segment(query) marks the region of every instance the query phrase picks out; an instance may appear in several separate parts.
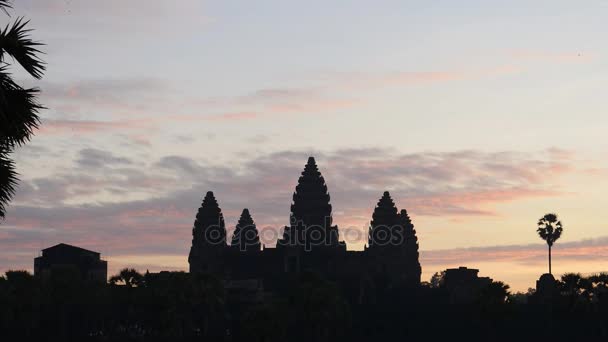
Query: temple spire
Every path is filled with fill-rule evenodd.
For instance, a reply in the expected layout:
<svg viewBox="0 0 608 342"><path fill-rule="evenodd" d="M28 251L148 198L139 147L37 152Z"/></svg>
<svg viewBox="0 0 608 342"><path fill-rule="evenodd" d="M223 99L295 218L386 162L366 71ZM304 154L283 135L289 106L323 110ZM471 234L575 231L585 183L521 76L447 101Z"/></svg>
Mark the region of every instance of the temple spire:
<svg viewBox="0 0 608 342"><path fill-rule="evenodd" d="M406 267L409 271L409 276L415 281L419 282L421 274L421 266L419 260L419 245L414 226L406 210L402 209L399 215L399 225L401 229L402 237L401 241L402 241L401 249L403 253L404 260Z"/></svg>
<svg viewBox="0 0 608 342"><path fill-rule="evenodd" d="M309 157L304 169L299 179L293 197L293 203L291 206L291 218L292 224L301 221L305 226L316 225L324 227L332 225L332 207L330 203L330 196L328 193L324 178L319 171L315 161L314 157Z"/></svg>
<svg viewBox="0 0 608 342"><path fill-rule="evenodd" d="M193 245L209 245L226 246L226 230L223 215L216 199L212 191L208 191L199 209L194 223L193 234Z"/></svg>
<svg viewBox="0 0 608 342"><path fill-rule="evenodd" d="M399 223L399 215L396 206L387 190L383 194L374 210L370 224L368 236L368 243L370 248L390 245L394 240L392 235L394 232L395 227L397 227Z"/></svg>
<svg viewBox="0 0 608 342"><path fill-rule="evenodd" d="M338 242L338 232L337 227L332 226L332 208L326 183L317 166L314 157L310 156L300 176L293 197L293 202L291 206L290 221L290 226L286 227L282 239L278 241L278 245L305 245L310 246L315 245L336 246L344 244Z"/></svg>
<svg viewBox="0 0 608 342"><path fill-rule="evenodd" d="M224 220L222 213L217 201L212 191L207 192L199 209L198 210L192 231L193 236L192 243L188 259L190 267L190 272L212 272L220 270L222 255L227 247L226 240L226 232Z"/></svg>
<svg viewBox="0 0 608 342"><path fill-rule="evenodd" d="M232 247L241 251L249 252L250 251L260 251L260 242L257 229L255 224L247 208L243 209L243 210L239 220L236 226L232 239L231 247Z"/></svg>
<svg viewBox="0 0 608 342"><path fill-rule="evenodd" d="M400 225L403 230L403 245L409 255L415 256L416 261L419 255L418 248L418 240L416 235L416 231L412 222L406 210L402 209L399 215L400 221Z"/></svg>

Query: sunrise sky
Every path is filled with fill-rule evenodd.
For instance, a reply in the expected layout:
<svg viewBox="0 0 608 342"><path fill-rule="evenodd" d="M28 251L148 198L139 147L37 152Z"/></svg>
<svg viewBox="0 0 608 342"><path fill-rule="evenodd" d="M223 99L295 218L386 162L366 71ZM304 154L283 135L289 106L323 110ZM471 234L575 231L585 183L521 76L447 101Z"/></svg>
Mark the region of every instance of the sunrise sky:
<svg viewBox="0 0 608 342"><path fill-rule="evenodd" d="M606 86L608 79L608 1L478 1L278 1L19 0L10 16L31 18L32 36L43 43L48 72L39 83L15 68L13 72L22 84L41 87L42 127L31 142L14 154L22 181L0 228L0 271L18 268L31 270L39 250L62 241L98 251L109 261L110 274L125 266L146 270L186 270L194 217L206 191L214 190L231 232L243 207L249 208L257 224L274 246L273 233L288 223L291 195L308 156L314 155L330 190L336 223L351 249L362 249L373 208L385 189L390 191L398 207L408 209L418 232L424 280L447 267L466 266L480 269L480 275L504 281L516 290L527 290L547 268L547 249L535 232L537 220L547 212L557 212L564 225L564 234L553 250L553 273L608 271L608 229L605 222L608 185Z"/></svg>

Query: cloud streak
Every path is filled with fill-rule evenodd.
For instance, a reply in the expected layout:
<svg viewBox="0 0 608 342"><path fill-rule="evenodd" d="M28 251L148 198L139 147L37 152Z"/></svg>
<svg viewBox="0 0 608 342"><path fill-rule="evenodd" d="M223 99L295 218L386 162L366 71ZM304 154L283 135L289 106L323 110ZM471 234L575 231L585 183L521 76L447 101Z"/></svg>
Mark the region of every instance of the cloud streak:
<svg viewBox="0 0 608 342"><path fill-rule="evenodd" d="M75 155L71 164L57 170L50 176L23 180L21 188L9 209L0 244L0 256L27 249L33 256L42 244L66 242L106 251L111 255L133 255L186 254L190 243L192 222L203 195L209 190L215 191L231 231L242 208L250 208L258 226L269 231L267 244L273 245L280 230L288 222L290 198L309 153L289 151L251 156L238 163L220 164L174 155L151 161L118 155L106 150L84 148ZM406 208L414 217L433 216L451 218L496 215L492 208L499 203L528 198L557 196L558 191L548 190L551 179L569 171L568 159L554 159L555 150L535 153L463 151L440 153L431 152L425 153L399 154L392 150L374 148L341 150L314 153L328 185L334 209L334 220L346 233L346 228L359 233L366 231L375 203L385 189L390 190L400 208ZM356 234L361 241L348 241L355 246L362 246L366 234Z"/></svg>
<svg viewBox="0 0 608 342"><path fill-rule="evenodd" d="M44 119L43 124L39 130L41 134L59 134L68 132L73 133L83 133L114 130L124 128L129 128L128 123L124 122L99 121L89 120L72 120L50 119Z"/></svg>
<svg viewBox="0 0 608 342"><path fill-rule="evenodd" d="M547 264L547 248L546 244L539 243L537 244L511 245L452 249L442 250L424 251L421 256L424 264L429 265L462 264L469 264L477 262L481 260L497 262L510 262L525 265L541 266ZM558 261L564 259L592 262L605 261L608 257L608 236L602 236L596 238L565 242L557 242L552 251L553 258ZM598 269L603 268L598 263Z"/></svg>

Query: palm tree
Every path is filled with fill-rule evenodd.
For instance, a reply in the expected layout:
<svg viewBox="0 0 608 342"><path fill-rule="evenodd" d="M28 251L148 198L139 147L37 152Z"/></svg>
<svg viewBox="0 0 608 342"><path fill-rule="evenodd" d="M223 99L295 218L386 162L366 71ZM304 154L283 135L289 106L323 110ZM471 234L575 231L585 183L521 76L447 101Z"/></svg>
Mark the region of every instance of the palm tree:
<svg viewBox="0 0 608 342"><path fill-rule="evenodd" d="M445 271L440 271L442 272L437 272L433 274L433 275L430 279L430 287L435 288L440 288L444 286L445 280Z"/></svg>
<svg viewBox="0 0 608 342"><path fill-rule="evenodd" d="M8 57L20 64L33 78L40 79L45 69L44 63L37 56L41 53L37 48L41 44L30 39L29 33L31 29L25 27L29 23L22 18L17 18L12 25L7 24L5 28L0 30L0 218L5 218L5 207L12 197L14 193L17 180L17 174L14 169L14 164L9 155L14 150L15 146L19 146L28 141L39 124L38 111L43 108L37 101L36 97L39 91L37 88L25 89L14 82L11 75L8 71L9 67ZM8 0L0 0L0 7L8 16L8 9L13 8Z"/></svg>
<svg viewBox="0 0 608 342"><path fill-rule="evenodd" d="M551 249L553 245L561 236L563 229L561 222L558 220L557 215L553 213L545 214L538 222L537 227L538 225L537 232L541 238L547 242L548 246L549 275L551 273Z"/></svg>
<svg viewBox="0 0 608 342"><path fill-rule="evenodd" d="M480 293L480 300L481 304L489 306L495 305L499 305L504 304L507 300L510 294L509 290L510 286L500 281L493 281L483 288Z"/></svg>
<svg viewBox="0 0 608 342"><path fill-rule="evenodd" d="M113 276L109 280L110 284L115 285L123 285L128 288L137 287L143 284L144 276L132 268L125 268L121 270L120 269L119 273Z"/></svg>

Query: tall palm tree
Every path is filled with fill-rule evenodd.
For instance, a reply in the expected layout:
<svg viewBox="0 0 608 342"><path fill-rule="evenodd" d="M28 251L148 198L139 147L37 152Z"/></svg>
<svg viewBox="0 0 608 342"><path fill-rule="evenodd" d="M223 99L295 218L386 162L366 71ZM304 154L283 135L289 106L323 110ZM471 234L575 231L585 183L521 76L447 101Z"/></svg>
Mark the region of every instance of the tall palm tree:
<svg viewBox="0 0 608 342"><path fill-rule="evenodd" d="M37 48L41 44L30 39L29 33L31 29L25 27L29 23L21 17L16 19L12 24L7 24L5 28L0 30L0 218L5 218L5 207L14 194L17 176L10 154L15 147L23 144L28 141L39 124L38 111L43 108L37 101L36 97L39 91L37 88L23 88L14 82L8 70L9 66L8 57L20 64L33 78L40 79L45 69L44 63L37 57L41 53ZM8 15L8 10L12 8L10 0L0 0L0 9Z"/></svg>
<svg viewBox="0 0 608 342"><path fill-rule="evenodd" d="M537 224L537 232L541 238L547 242L548 246L549 275L551 273L551 249L553 245L561 236L563 229L561 221L558 220L557 215L553 213L549 213L540 218Z"/></svg>

